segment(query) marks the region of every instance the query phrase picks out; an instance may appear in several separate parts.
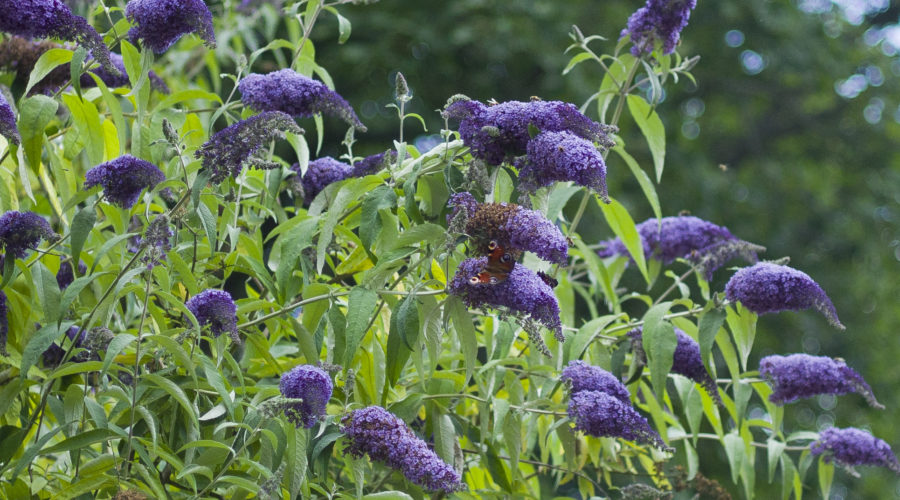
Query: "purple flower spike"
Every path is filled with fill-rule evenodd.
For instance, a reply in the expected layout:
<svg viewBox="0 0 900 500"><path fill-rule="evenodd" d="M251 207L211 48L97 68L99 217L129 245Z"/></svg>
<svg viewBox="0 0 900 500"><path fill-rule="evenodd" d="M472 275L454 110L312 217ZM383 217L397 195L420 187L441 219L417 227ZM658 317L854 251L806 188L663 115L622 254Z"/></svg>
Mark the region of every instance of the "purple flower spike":
<svg viewBox="0 0 900 500"><path fill-rule="evenodd" d="M40 216L32 212L9 211L0 216L0 244L4 249L6 256L14 258L23 258L28 250L36 248L41 239L55 239L57 235L46 220Z"/></svg>
<svg viewBox="0 0 900 500"><path fill-rule="evenodd" d="M765 249L741 240L732 235L728 229L693 216L678 216L659 219L652 218L636 225L644 250L645 258L654 258L667 265L679 258L687 259L698 264L707 281L711 280L714 271L730 260L739 256L753 263L758 260L757 252ZM628 256L629 254L623 242L618 237L605 242L605 247L597 253L604 258L615 255Z"/></svg>
<svg viewBox="0 0 900 500"><path fill-rule="evenodd" d="M822 288L805 273L787 266L764 262L760 262L753 266L742 269L735 273L726 285L726 297L732 302L739 301L748 309L758 314L814 308L823 314L832 325L840 329L846 328L840 322L833 304Z"/></svg>
<svg viewBox="0 0 900 500"><path fill-rule="evenodd" d="M671 450L643 416L639 414L630 404L621 400L614 396L603 392L586 390L578 392L572 395L568 407L569 418L575 421L575 428L589 435L597 437L616 437L631 441L649 444L665 451Z"/></svg>
<svg viewBox="0 0 900 500"><path fill-rule="evenodd" d="M194 32L212 48L216 45L211 13L202 0L129 0L125 8L126 17L136 25L129 30L128 37L135 45L139 41L158 54L166 51L179 39L184 35Z"/></svg>
<svg viewBox="0 0 900 500"><path fill-rule="evenodd" d="M8 300L6 294L0 290L0 355L9 356L6 348L8 333Z"/></svg>
<svg viewBox="0 0 900 500"><path fill-rule="evenodd" d="M11 105L7 98L3 89L0 89L0 135L6 137L8 141L13 144L18 145L21 139L17 126L15 114Z"/></svg>
<svg viewBox="0 0 900 500"><path fill-rule="evenodd" d="M0 0L0 30L27 38L57 38L76 42L84 46L105 67L114 73L117 71L111 63L108 49L99 33L82 17L75 15L65 3L60 0Z"/></svg>
<svg viewBox="0 0 900 500"><path fill-rule="evenodd" d="M670 372L682 375L701 385L717 404L723 405L716 383L705 367L702 361L699 344L694 339L681 329L674 328L677 340L677 344L673 356L673 364ZM642 341L642 328L637 328L627 333L632 340L633 351L641 358L641 362L646 363L646 355L643 350Z"/></svg>
<svg viewBox="0 0 900 500"><path fill-rule="evenodd" d="M74 270L71 261L64 261L61 265L56 275L56 279L59 286L60 290L64 290L75 280ZM83 261L79 261L78 268L78 274L83 276L87 271L87 266Z"/></svg>
<svg viewBox="0 0 900 500"><path fill-rule="evenodd" d="M865 431L855 428L836 428L832 427L821 431L819 440L810 444L810 451L813 456L824 455L827 463L834 462L839 465L850 469L854 466L861 465L882 466L888 468L896 473L900 473L900 464L888 444Z"/></svg>
<svg viewBox="0 0 900 500"><path fill-rule="evenodd" d="M195 157L202 158L203 168L211 172L210 183L219 184L230 176L237 177L245 165L258 168L272 168L277 166L257 156L268 142L276 137L283 137L283 132L304 133L289 115L278 111L267 111L237 122L216 133L196 151Z"/></svg>
<svg viewBox="0 0 900 500"><path fill-rule="evenodd" d="M214 289L207 289L191 298L186 304L187 307L196 318L201 327L208 324L213 335L217 337L223 333L229 333L235 342L239 342L237 324L236 305L228 292Z"/></svg>
<svg viewBox="0 0 900 500"><path fill-rule="evenodd" d="M358 162L354 163L352 171L350 175L353 177L362 177L378 173L396 160L397 154L395 150L391 150L368 156Z"/></svg>
<svg viewBox="0 0 900 500"><path fill-rule="evenodd" d="M611 146L607 134L609 129L591 120L571 104L558 101L544 101L536 100L528 102L510 101L491 106L462 98L454 101L444 111L444 118L460 119L459 132L464 143L471 148L472 155L492 165L498 165L507 159L525 154L533 128L540 132L551 132L568 131L579 137Z"/></svg>
<svg viewBox="0 0 900 500"><path fill-rule="evenodd" d="M486 306L505 308L517 316L535 321L554 331L557 337L561 337L561 325L558 302L551 288L533 271L521 265L516 265L505 280L496 284L474 284L469 280L480 273L487 263L487 257L467 259L461 262L449 286L449 292L460 297L469 308Z"/></svg>
<svg viewBox="0 0 900 500"><path fill-rule="evenodd" d="M568 241L559 228L539 211L520 208L511 215L505 226L501 227L508 233L508 247L532 252L544 260L565 266L568 259Z"/></svg>
<svg viewBox="0 0 900 500"><path fill-rule="evenodd" d="M846 365L843 360L820 356L813 356L805 354L794 354L787 356L767 356L760 361L759 374L774 388L769 400L779 405L822 394L844 394L856 392L862 395L871 406L881 409L885 408L875 399L871 388L858 372Z"/></svg>
<svg viewBox="0 0 900 500"><path fill-rule="evenodd" d="M647 0L647 4L631 15L628 21L627 28L621 33L630 35L633 45L631 52L637 58L643 53L651 53L654 49L657 41L661 42L663 54L671 54L679 41L681 32L687 24L692 10L696 7L696 0Z"/></svg>
<svg viewBox="0 0 900 500"><path fill-rule="evenodd" d="M416 437L413 432L401 419L379 406L370 406L353 412L344 419L345 425L342 429L349 443L344 452L358 458L368 454L370 460L383 462L388 466L400 471L408 480L429 490L451 492L464 489L459 473L446 463L422 440Z"/></svg>
<svg viewBox="0 0 900 500"><path fill-rule="evenodd" d="M320 419L325 416L326 406L332 395L333 385L330 376L320 368L312 365L300 365L281 376L279 387L282 395L289 398L303 399L302 402L292 404L284 410L289 420L298 427L310 428Z"/></svg>
<svg viewBox="0 0 900 500"><path fill-rule="evenodd" d="M571 395L584 391L598 391L612 396L625 403L630 404L630 393L622 382L611 373L599 367L590 365L580 360L573 360L563 369L560 379L571 383Z"/></svg>
<svg viewBox="0 0 900 500"><path fill-rule="evenodd" d="M304 194L305 205L307 205L326 187L330 184L347 178L352 173L352 167L331 157L323 157L316 160L309 162L307 170L301 181ZM299 164L290 167L299 175Z"/></svg>
<svg viewBox="0 0 900 500"><path fill-rule="evenodd" d="M85 190L101 184L105 196L109 201L126 209L131 208L136 202L141 192L145 189L151 189L159 183L165 181L165 174L153 164L145 160L128 155L124 155L108 162L99 165L87 171L86 175Z"/></svg>
<svg viewBox="0 0 900 500"><path fill-rule="evenodd" d="M569 131L547 131L541 133L528 143L526 160L519 162L520 189L527 192L533 192L541 187L564 181L572 181L596 191L604 202L609 202L606 180L606 166L602 156L593 143Z"/></svg>
<svg viewBox="0 0 900 500"><path fill-rule="evenodd" d="M361 122L349 103L334 91L328 88L325 84L302 75L291 69L284 69L266 74L250 74L239 83L242 103L257 111L282 111L296 118L303 117L310 117L318 113L329 114L339 117L358 130L365 132L366 128Z"/></svg>

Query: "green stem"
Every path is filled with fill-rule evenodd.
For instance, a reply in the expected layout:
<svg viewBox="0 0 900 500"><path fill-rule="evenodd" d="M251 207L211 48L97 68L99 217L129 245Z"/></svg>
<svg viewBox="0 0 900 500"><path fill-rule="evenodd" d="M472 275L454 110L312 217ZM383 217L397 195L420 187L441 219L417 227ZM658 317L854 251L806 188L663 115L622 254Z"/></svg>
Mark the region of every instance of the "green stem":
<svg viewBox="0 0 900 500"><path fill-rule="evenodd" d="M149 270L146 273L146 282L144 302L137 333L134 372L132 379L132 395L131 402L130 421L125 453L122 455L123 459L120 463L118 472L120 476L124 467L126 475L128 470L125 464L130 461L130 456L131 452L136 409L138 375L140 367L141 352L142 332L147 313L150 294L150 289L152 281L152 277Z"/></svg>

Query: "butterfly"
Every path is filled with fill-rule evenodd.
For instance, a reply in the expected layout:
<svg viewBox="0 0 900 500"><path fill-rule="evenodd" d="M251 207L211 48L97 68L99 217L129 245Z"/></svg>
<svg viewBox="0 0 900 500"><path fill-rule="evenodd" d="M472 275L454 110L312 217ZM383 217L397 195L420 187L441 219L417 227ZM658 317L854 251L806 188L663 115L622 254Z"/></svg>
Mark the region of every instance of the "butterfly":
<svg viewBox="0 0 900 500"><path fill-rule="evenodd" d="M491 241L488 246L488 261L481 272L476 275L471 277L469 281L472 284L497 284L505 281L515 265L515 260L512 253L508 252L495 241Z"/></svg>

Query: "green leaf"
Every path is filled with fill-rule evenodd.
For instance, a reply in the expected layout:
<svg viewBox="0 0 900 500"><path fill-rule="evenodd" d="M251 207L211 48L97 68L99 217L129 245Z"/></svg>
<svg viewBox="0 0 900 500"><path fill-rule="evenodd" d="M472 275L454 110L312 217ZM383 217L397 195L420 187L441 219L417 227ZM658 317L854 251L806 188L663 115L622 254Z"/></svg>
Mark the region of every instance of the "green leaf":
<svg viewBox="0 0 900 500"><path fill-rule="evenodd" d="M318 328L319 322L326 311L331 307L330 300L324 299L309 303L304 305L301 319L302 326L309 332L315 332ZM303 289L303 298L308 299L328 295L332 292L327 285L319 283L314 283L307 286Z"/></svg>
<svg viewBox="0 0 900 500"><path fill-rule="evenodd" d="M423 223L414 225L400 234L392 244L388 250L391 250L421 242L428 244L433 244L446 238L446 229L436 224L428 223Z"/></svg>
<svg viewBox="0 0 900 500"><path fill-rule="evenodd" d="M591 54L587 52L582 52L577 54L571 58L562 72L563 76L564 75L568 74L574 67L582 62L587 60L591 58Z"/></svg>
<svg viewBox="0 0 900 500"><path fill-rule="evenodd" d="M465 306L460 299L454 296L449 296L445 305L449 310L461 348L466 369L466 381L470 380L476 364L477 351L478 345L474 323Z"/></svg>
<svg viewBox="0 0 900 500"><path fill-rule="evenodd" d="M727 313L721 308L715 308L708 311L700 318L698 324L698 333L701 356L704 365L708 365L712 346L715 341L716 335L723 324Z"/></svg>
<svg viewBox="0 0 900 500"><path fill-rule="evenodd" d="M620 204L617 200L610 198L610 203L597 202L601 209L607 222L614 233L625 245L630 254L647 283L650 284L650 277L647 270L641 239L635 227L634 221L624 206Z"/></svg>
<svg viewBox="0 0 900 500"><path fill-rule="evenodd" d="M339 45L345 43L349 38L351 34L351 24L349 20L340 14L335 8L330 6L326 6L325 9L332 13L336 17L338 21L339 33L339 40L338 38Z"/></svg>
<svg viewBox="0 0 900 500"><path fill-rule="evenodd" d="M58 108L58 102L46 96L36 95L23 100L19 108L19 119L18 126L22 141L22 145L30 167L35 171L41 163L41 153L44 137L44 129L55 116Z"/></svg>
<svg viewBox="0 0 900 500"><path fill-rule="evenodd" d="M135 336L127 333L122 333L115 336L110 342L107 347L102 367L100 371L101 375L106 373L116 356L136 338Z"/></svg>
<svg viewBox="0 0 900 500"><path fill-rule="evenodd" d="M737 434L734 432L724 435L723 442L724 449L730 466L732 482L737 484L738 480L738 476L744 459L744 443L741 437Z"/></svg>
<svg viewBox="0 0 900 500"><path fill-rule="evenodd" d="M197 213L200 219L209 240L210 249L216 249L217 233L216 217L213 214L208 206L204 203L198 203L197 208Z"/></svg>
<svg viewBox="0 0 900 500"><path fill-rule="evenodd" d="M677 344L677 338L672 324L662 319L669 310L672 304L671 302L665 302L650 308L643 318L644 323L642 331L642 345L648 360L652 384L657 397L662 401L666 385L666 377L672 367L675 348Z"/></svg>
<svg viewBox="0 0 900 500"><path fill-rule="evenodd" d="M73 268L77 269L77 264L80 260L80 255L86 240L96 221L96 210L91 204L79 210L73 218L70 230L70 244Z"/></svg>
<svg viewBox="0 0 900 500"><path fill-rule="evenodd" d="M630 94L627 100L628 106L632 116L646 139L652 155L654 162L657 184L661 179L664 166L666 143L665 130L662 122L658 115L644 99L638 95Z"/></svg>
<svg viewBox="0 0 900 500"><path fill-rule="evenodd" d="M404 298L392 311L386 351L386 374L389 385L393 386L398 379L410 355L414 350L420 334L420 326L417 299L411 294Z"/></svg>
<svg viewBox="0 0 900 500"><path fill-rule="evenodd" d="M64 452L87 447L93 444L107 441L112 438L119 437L119 434L109 429L92 429L72 437L41 451L41 455L45 455Z"/></svg>
<svg viewBox="0 0 900 500"><path fill-rule="evenodd" d="M285 420L283 427L287 438L285 479L289 485L289 489L291 493L290 498L299 498L299 491L306 476L308 463L307 454L307 441L308 431L305 429L298 429L292 424Z"/></svg>
<svg viewBox="0 0 900 500"><path fill-rule="evenodd" d="M378 296L375 291L360 287L354 287L350 293L348 301L346 336L346 345L341 364L345 367L349 367L359 345L367 330L368 326L376 307Z"/></svg>
<svg viewBox="0 0 900 500"><path fill-rule="evenodd" d="M823 460L820 460L818 464L818 481L821 494L821 498L830 498L830 491L833 483L835 467L833 463L827 463Z"/></svg>
<svg viewBox="0 0 900 500"><path fill-rule="evenodd" d="M74 53L71 59L70 66L70 74L72 85L80 98L82 92L81 89L81 76L84 70L84 62L87 52L84 46L79 46Z"/></svg>
<svg viewBox="0 0 900 500"><path fill-rule="evenodd" d="M334 229L338 223L347 207L355 201L354 190L344 186L339 189L328 211L324 223L318 238L316 257L316 267L317 273L321 274L324 266L326 250L332 239Z"/></svg>
<svg viewBox="0 0 900 500"><path fill-rule="evenodd" d="M624 148L621 144L617 144L613 149L625 162L638 182L646 198L650 204L654 214L657 219L662 219L660 203L658 196L652 181L646 173L640 167L636 161Z"/></svg>
<svg viewBox="0 0 900 500"><path fill-rule="evenodd" d="M69 308L74 301L85 287L98 277L107 274L111 274L108 272L99 273L99 272L87 276L83 276L75 279L72 282L62 293L59 305L59 319L65 317Z"/></svg>
<svg viewBox="0 0 900 500"><path fill-rule="evenodd" d="M361 241L366 248L370 248L381 229L382 223L379 214L379 210L389 208L394 208L397 203L397 197L393 189L388 186L382 185L369 192L363 201L360 216L360 223L359 232Z"/></svg>
<svg viewBox="0 0 900 500"><path fill-rule="evenodd" d="M174 93L168 96L156 105L150 113L153 114L172 107L176 104L186 101L200 99L210 101L215 101L222 105L222 100L217 94L198 89L189 89Z"/></svg>
<svg viewBox="0 0 900 500"><path fill-rule="evenodd" d="M767 447L767 455L768 477L769 484L774 480L775 471L784 451L786 447L786 444L780 441L774 439L770 439L766 441ZM826 494L825 498L827 498Z"/></svg>
<svg viewBox="0 0 900 500"><path fill-rule="evenodd" d="M58 320L60 313L60 290L54 274L50 272L42 262L38 262L35 266L37 274L34 284L43 309L43 321L46 323L54 322Z"/></svg>
<svg viewBox="0 0 900 500"><path fill-rule="evenodd" d="M84 148L89 164L93 166L100 164L104 158L105 143L101 139L104 135L98 110L92 102L71 94L63 94L62 99L69 111L73 122L73 129L65 134L65 141L67 145L73 144L75 149L71 151L71 157L73 157Z"/></svg>
<svg viewBox="0 0 900 500"><path fill-rule="evenodd" d="M31 72L25 91L23 95L28 95L32 88L58 66L68 63L72 60L74 52L72 50L60 48L52 48L43 53L34 65L34 69Z"/></svg>
<svg viewBox="0 0 900 500"><path fill-rule="evenodd" d="M195 428L199 427L198 417L196 408L191 402L187 396L181 388L171 380L156 374L150 373L145 373L141 375L141 380L150 382L162 389L175 399L178 404L183 407L186 413L189 417Z"/></svg>
<svg viewBox="0 0 900 500"><path fill-rule="evenodd" d="M362 497L362 500L413 500L413 497L406 493L398 491L385 491L383 492L368 494Z"/></svg>

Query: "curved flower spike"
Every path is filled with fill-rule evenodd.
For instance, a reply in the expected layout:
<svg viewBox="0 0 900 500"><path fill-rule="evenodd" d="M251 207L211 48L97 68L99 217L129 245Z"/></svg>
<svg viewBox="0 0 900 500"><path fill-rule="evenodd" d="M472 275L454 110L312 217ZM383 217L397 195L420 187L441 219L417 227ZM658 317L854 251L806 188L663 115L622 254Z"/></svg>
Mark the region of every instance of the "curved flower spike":
<svg viewBox="0 0 900 500"><path fill-rule="evenodd" d="M202 0L129 0L125 8L126 17L136 25L128 31L128 38L135 44L139 41L158 54L166 51L184 35L194 32L204 40L208 46L214 48L216 44L211 12Z"/></svg>
<svg viewBox="0 0 900 500"><path fill-rule="evenodd" d="M805 354L794 354L787 356L769 355L760 360L759 373L774 389L769 398L773 403L780 405L822 394L844 394L856 392L862 395L870 406L881 409L885 408L875 398L871 388L858 372L846 365L843 360Z"/></svg>
<svg viewBox="0 0 900 500"><path fill-rule="evenodd" d="M92 168L86 172L86 181L83 188L89 189L97 185L102 185L105 197L111 202L127 209L133 206L144 189L151 189L161 182L165 181L165 174L155 165L145 160L127 154L120 157Z"/></svg>
<svg viewBox="0 0 900 500"><path fill-rule="evenodd" d="M663 451L671 451L659 435L650 425L646 419L642 416L628 403L624 402L612 395L597 391L581 391L572 395L568 407L568 413L570 418L575 421L575 428L589 435L597 437L617 437L628 440L652 445Z"/></svg>
<svg viewBox="0 0 900 500"><path fill-rule="evenodd" d="M810 451L813 456L823 455L826 462L834 462L849 469L853 474L852 467L859 465L884 466L900 475L900 464L891 449L890 445L867 432L856 428L836 428L832 427L821 431L818 440L810 444Z"/></svg>
<svg viewBox="0 0 900 500"><path fill-rule="evenodd" d="M846 328L840 322L833 304L822 288L805 273L787 266L764 262L760 262L753 266L742 269L735 273L726 285L726 295L729 301L739 301L748 309L758 314L814 308L824 315L833 326L840 329Z"/></svg>

